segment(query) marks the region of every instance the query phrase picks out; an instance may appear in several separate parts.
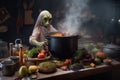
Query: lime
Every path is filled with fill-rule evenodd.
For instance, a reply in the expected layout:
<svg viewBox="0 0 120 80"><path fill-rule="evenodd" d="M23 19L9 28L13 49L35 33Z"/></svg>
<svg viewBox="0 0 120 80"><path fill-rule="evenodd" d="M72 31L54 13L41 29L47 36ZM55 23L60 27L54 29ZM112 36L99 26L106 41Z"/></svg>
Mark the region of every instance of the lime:
<svg viewBox="0 0 120 80"><path fill-rule="evenodd" d="M19 76L23 77L27 75L28 71L27 66L21 66L19 69L18 74L19 72Z"/></svg>

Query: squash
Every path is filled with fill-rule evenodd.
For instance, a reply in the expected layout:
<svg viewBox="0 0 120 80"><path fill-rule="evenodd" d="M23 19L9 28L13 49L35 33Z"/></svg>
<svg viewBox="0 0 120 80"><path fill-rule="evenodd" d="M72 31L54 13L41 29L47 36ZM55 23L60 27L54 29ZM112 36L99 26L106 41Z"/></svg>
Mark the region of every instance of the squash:
<svg viewBox="0 0 120 80"><path fill-rule="evenodd" d="M56 71L57 69L55 68L57 68L55 63L48 61L43 62L39 63L38 67L39 71L39 72L46 73L51 73Z"/></svg>

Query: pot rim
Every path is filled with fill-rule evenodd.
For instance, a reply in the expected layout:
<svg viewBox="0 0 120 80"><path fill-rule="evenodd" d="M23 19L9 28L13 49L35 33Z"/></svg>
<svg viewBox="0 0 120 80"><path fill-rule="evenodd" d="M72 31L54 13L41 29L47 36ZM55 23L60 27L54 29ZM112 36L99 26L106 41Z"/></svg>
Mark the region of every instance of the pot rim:
<svg viewBox="0 0 120 80"><path fill-rule="evenodd" d="M50 36L46 36L46 39L55 38L60 39L71 38L75 38L80 39L82 37L78 35L66 36L61 36L63 37L57 36L52 36L48 35Z"/></svg>
<svg viewBox="0 0 120 80"><path fill-rule="evenodd" d="M76 37L81 38L81 35L76 34L72 35L60 36L50 36L53 34L58 33L62 33L60 32L52 32L48 33L49 34L45 37L49 37L58 38L65 38Z"/></svg>
<svg viewBox="0 0 120 80"><path fill-rule="evenodd" d="M51 36L49 37L60 38L66 38L69 37L67 38L72 37L78 37L78 35L72 35L68 36Z"/></svg>

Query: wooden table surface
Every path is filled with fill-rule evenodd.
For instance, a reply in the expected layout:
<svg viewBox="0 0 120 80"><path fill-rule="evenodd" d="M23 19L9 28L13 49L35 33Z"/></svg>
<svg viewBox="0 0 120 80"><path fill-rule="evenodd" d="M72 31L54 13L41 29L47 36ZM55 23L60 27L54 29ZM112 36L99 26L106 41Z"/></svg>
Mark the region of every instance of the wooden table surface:
<svg viewBox="0 0 120 80"><path fill-rule="evenodd" d="M38 72L37 75L37 79L34 80L75 80L76 79L85 77L94 75L99 73L103 73L108 71L112 71L118 69L120 69L120 62L114 60L112 63L112 65L107 65L103 64L95 67L96 68L88 68L82 69L78 71L73 71L71 70L67 71L63 71L59 69L56 69L58 70L54 73L48 74L43 74ZM15 80L17 78L18 72L16 72L14 76L8 77L4 76L0 76L0 80ZM30 79L24 79L27 80L32 80Z"/></svg>

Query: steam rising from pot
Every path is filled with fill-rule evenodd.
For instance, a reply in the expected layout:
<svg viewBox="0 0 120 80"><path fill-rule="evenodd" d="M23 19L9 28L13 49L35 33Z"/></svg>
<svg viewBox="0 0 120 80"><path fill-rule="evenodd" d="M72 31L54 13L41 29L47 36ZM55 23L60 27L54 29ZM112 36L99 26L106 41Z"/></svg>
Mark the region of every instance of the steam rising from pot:
<svg viewBox="0 0 120 80"><path fill-rule="evenodd" d="M110 20L115 16L116 16L115 10L114 10L116 7L114 2L112 1L114 0L64 0L64 4L65 5L61 6L62 7L65 7L61 10L63 11L62 12L63 16L61 21L60 19L60 22L58 22L57 26L60 31L63 32L71 34L77 34L82 33L82 36L84 36L88 35L92 37L93 38L95 38L95 40L100 39L102 40L103 38L105 39L109 39L110 41L109 37L113 35L113 31L114 33L116 32L120 32L115 30L119 30L120 29L115 29L115 26L113 22L116 22L114 21L113 20L111 24Z"/></svg>
<svg viewBox="0 0 120 80"><path fill-rule="evenodd" d="M81 22L82 12L86 7L87 9L87 4L88 0L65 0L65 14L64 19L61 20L57 25L60 31L64 33L71 34L78 34L79 32L80 27L82 23Z"/></svg>

